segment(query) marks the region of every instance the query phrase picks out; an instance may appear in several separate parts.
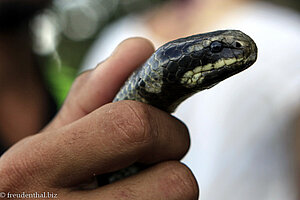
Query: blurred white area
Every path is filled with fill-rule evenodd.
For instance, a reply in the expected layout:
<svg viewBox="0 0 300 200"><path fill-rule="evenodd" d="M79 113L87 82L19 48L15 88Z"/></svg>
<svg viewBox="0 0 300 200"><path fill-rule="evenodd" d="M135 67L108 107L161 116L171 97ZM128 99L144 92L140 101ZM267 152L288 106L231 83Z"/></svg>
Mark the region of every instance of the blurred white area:
<svg viewBox="0 0 300 200"><path fill-rule="evenodd" d="M59 42L59 40L60 26L57 21L57 16L52 11L48 10L43 13L39 15L32 21L31 26L31 27L33 31L34 40L33 47L34 51L39 54L42 55L52 54L56 49L57 45Z"/></svg>
<svg viewBox="0 0 300 200"><path fill-rule="evenodd" d="M106 23L112 13L114 13L120 3L119 0L75 0L71 1L67 0L56 0L53 2L53 6L52 10L47 10L39 15L33 20L32 24L32 28L34 36L34 48L35 52L41 55L53 54L55 52L56 48L59 43L59 35L62 33L68 38L75 41L80 41L85 40L91 38L104 23Z"/></svg>
<svg viewBox="0 0 300 200"><path fill-rule="evenodd" d="M96 32L98 25L98 19L97 14L94 10L89 7L87 7L83 6L83 7L74 8L67 12L64 16L64 20L68 22L69 23L64 23L65 26L63 30L64 30L64 34L73 40L83 40L89 38Z"/></svg>
<svg viewBox="0 0 300 200"><path fill-rule="evenodd" d="M95 42L93 46L92 45L92 50L88 53L82 65L83 67L82 71L94 68L96 65L105 59L110 56L116 46L121 42L126 39L130 37L143 37L149 39L155 43L146 27L143 26L145 20L139 16L131 15L118 21L114 24L103 31L99 38Z"/></svg>
<svg viewBox="0 0 300 200"><path fill-rule="evenodd" d="M57 3L53 4L59 9L60 17L61 21L63 21L63 27L62 29L64 34L69 38L76 41L79 41L87 39L94 35L98 29L102 24L104 22L108 19L110 12L113 12L116 7L111 5L118 5L113 3L118 1L112 0L110 4L104 4L105 1L83 0L79 0L70 2L68 1L56 1Z"/></svg>
<svg viewBox="0 0 300 200"><path fill-rule="evenodd" d="M206 200L220 199L225 200L251 200L255 199L270 200L296 200L297 188L295 181L295 172L292 147L292 135L291 124L300 107L300 66L299 62L300 42L300 16L292 11L265 3L252 2L242 7L232 11L216 25L213 29L239 29L250 35L257 43L259 54L257 63L249 69L223 82L211 89L201 92L189 99L181 105L175 115L186 123L191 133L191 149L183 161L192 169L201 187L201 199ZM92 68L107 57L120 42L128 37L141 36L149 38L156 44L145 24L145 19L140 16L129 16L119 21L107 28L95 43L84 63L85 69Z"/></svg>

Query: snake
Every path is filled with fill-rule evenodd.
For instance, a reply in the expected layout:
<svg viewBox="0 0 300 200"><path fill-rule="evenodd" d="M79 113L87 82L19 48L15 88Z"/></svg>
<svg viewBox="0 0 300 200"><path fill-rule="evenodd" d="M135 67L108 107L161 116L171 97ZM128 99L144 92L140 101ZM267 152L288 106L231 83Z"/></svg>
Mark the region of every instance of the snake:
<svg viewBox="0 0 300 200"><path fill-rule="evenodd" d="M113 102L124 100L133 100L149 104L166 112L171 113L185 100L198 92L212 87L224 80L246 69L255 63L257 59L257 47L254 41L246 34L238 30L221 30L212 32L199 34L177 39L169 42L163 45L156 50L145 63L132 73L116 95ZM97 178L100 185L111 183L137 173L145 167L141 164L136 163L128 167L112 173L101 175Z"/></svg>

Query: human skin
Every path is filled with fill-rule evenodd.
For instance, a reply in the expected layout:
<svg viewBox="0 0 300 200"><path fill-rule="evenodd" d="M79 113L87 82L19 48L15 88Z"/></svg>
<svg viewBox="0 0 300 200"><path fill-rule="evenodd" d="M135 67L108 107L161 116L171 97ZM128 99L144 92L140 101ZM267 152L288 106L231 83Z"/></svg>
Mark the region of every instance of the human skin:
<svg viewBox="0 0 300 200"><path fill-rule="evenodd" d="M76 79L62 108L52 122L40 133L25 138L14 145L0 158L0 191L14 193L52 192L57 194L60 199L151 199L162 199L166 200L181 199L198 199L198 188L196 180L190 170L178 161L187 151L189 147L189 135L186 126L177 119L164 112L149 105L133 101L125 101L110 103L118 90L130 73L144 62L154 51L151 42L141 38L133 38L125 41L119 45L110 58L100 64L93 70L83 73ZM136 175L109 185L91 190L83 190L80 186L94 181L95 176L126 167L135 162L155 165Z"/></svg>

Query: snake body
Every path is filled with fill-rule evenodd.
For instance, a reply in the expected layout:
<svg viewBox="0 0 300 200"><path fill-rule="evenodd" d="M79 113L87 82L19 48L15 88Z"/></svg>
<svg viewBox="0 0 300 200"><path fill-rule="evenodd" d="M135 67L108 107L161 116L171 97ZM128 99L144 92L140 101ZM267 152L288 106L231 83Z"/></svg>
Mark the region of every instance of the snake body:
<svg viewBox="0 0 300 200"><path fill-rule="evenodd" d="M131 75L115 97L114 102L122 100L134 100L149 104L169 113L173 112L181 102L199 91L210 88L225 79L244 70L250 66L256 61L257 55L257 48L255 43L250 37L238 30L223 30L181 38L167 43L162 46L138 69ZM102 176L102 181L107 178L106 183L112 182L135 173L141 169L135 164L127 168L107 175L106 177Z"/></svg>

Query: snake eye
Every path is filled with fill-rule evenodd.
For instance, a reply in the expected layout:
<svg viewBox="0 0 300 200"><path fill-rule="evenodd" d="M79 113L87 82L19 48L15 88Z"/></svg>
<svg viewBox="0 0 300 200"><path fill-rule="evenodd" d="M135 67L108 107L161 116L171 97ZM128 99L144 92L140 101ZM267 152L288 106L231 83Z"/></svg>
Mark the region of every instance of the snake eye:
<svg viewBox="0 0 300 200"><path fill-rule="evenodd" d="M218 42L219 41L215 41L213 42L212 42L210 46L211 50L213 53L217 53L221 51L223 47L222 43Z"/></svg>

